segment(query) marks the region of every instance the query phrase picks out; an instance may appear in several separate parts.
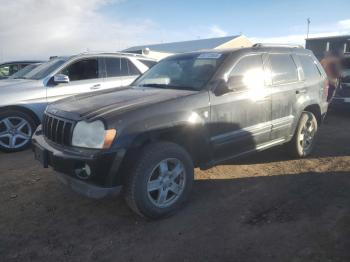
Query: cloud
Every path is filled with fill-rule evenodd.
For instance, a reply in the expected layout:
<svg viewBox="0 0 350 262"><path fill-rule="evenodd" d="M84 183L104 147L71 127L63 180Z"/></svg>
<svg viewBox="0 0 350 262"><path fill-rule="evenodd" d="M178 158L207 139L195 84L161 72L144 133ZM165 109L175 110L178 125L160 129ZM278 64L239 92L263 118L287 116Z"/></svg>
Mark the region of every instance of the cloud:
<svg viewBox="0 0 350 262"><path fill-rule="evenodd" d="M342 20L338 22L338 27L341 29L346 30L350 30L350 19L346 19L348 20Z"/></svg>
<svg viewBox="0 0 350 262"><path fill-rule="evenodd" d="M212 37L224 37L228 35L228 33L218 26L217 25L213 25L209 27L209 35Z"/></svg>
<svg viewBox="0 0 350 262"><path fill-rule="evenodd" d="M155 29L155 24L150 20L142 20L134 19L133 22L127 23L112 19L104 16L100 10L104 7L121 2L120 0L21 0L3 2L0 6L0 60L35 58L46 59L52 55L68 55L89 50L94 51L114 51L122 49L133 43L137 43L142 39L147 40L146 32Z"/></svg>

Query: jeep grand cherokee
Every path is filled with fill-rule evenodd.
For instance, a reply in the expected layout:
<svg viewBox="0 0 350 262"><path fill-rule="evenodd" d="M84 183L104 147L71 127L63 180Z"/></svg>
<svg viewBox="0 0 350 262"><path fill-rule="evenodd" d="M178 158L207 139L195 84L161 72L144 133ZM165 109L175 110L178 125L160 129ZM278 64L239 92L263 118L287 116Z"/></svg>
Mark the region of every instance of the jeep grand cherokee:
<svg viewBox="0 0 350 262"><path fill-rule="evenodd" d="M46 167L52 167L60 180L69 185L75 190L88 196L98 198L118 192L122 187L127 202L134 211L146 217L157 218L173 213L186 199L192 186L195 166L206 169L224 161L283 144L288 148L290 154L296 157L307 157L313 149L318 128L327 110L327 86L326 75L311 51L296 47L254 45L250 48L222 51L218 50L180 54L164 59L139 78L129 87L122 90L111 90L72 97L52 104L47 107L42 125L38 127L33 137L35 157Z"/></svg>

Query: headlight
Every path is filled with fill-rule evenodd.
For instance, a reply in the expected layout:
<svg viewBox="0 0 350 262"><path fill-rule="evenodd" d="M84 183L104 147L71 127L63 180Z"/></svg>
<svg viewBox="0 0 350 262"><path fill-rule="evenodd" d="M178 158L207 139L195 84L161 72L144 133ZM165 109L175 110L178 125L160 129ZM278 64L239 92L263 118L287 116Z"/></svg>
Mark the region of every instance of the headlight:
<svg viewBox="0 0 350 262"><path fill-rule="evenodd" d="M108 148L110 147L116 135L116 129L105 130L105 127L102 121L98 121L90 122L81 121L77 123L75 127L73 132L72 143L73 146L88 148L93 148L97 149Z"/></svg>

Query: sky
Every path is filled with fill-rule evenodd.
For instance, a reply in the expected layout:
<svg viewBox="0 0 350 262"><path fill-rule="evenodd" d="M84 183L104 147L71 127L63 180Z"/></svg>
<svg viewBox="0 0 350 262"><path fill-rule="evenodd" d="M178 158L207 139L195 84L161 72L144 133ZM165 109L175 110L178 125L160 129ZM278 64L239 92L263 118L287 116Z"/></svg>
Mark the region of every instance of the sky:
<svg viewBox="0 0 350 262"><path fill-rule="evenodd" d="M350 34L350 0L308 0L278 1L266 0L262 1L254 0L223 0L219 1L189 0L166 1L162 0L18 0L14 1L0 0L0 61L20 59L46 59L50 56L57 55L69 55L89 51L117 51L136 45L189 40L243 34L255 42L294 43L303 44L306 36L307 25L306 18L311 18L310 31L310 37L333 35Z"/></svg>

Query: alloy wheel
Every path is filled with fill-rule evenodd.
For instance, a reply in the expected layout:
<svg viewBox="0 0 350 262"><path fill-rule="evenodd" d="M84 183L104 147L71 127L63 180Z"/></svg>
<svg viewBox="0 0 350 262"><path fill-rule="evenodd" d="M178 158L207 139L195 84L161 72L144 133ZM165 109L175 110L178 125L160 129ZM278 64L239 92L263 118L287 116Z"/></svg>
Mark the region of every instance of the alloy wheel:
<svg viewBox="0 0 350 262"><path fill-rule="evenodd" d="M304 152L308 152L311 149L316 131L316 127L314 123L312 118L309 118L301 130L299 138L299 142Z"/></svg>
<svg viewBox="0 0 350 262"><path fill-rule="evenodd" d="M181 195L184 190L186 181L186 171L183 164L180 160L174 158L171 158L160 161L152 171L149 177L147 185L147 191L149 200L157 207L162 208L170 206L176 202Z"/></svg>
<svg viewBox="0 0 350 262"><path fill-rule="evenodd" d="M1 146L7 149L18 149L24 146L28 143L31 138L32 134L32 128L29 122L25 119L21 117L15 116L10 116L0 120L0 146Z"/></svg>

